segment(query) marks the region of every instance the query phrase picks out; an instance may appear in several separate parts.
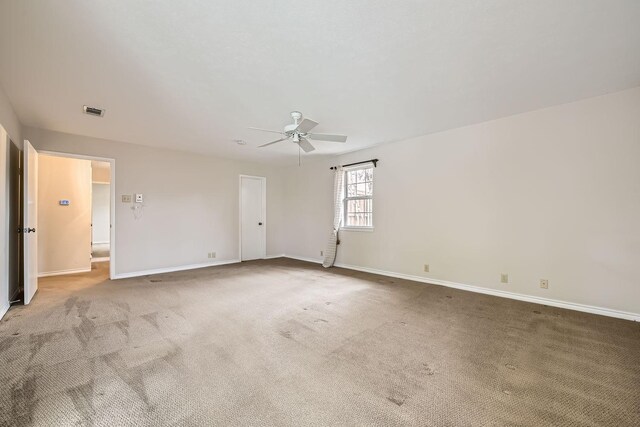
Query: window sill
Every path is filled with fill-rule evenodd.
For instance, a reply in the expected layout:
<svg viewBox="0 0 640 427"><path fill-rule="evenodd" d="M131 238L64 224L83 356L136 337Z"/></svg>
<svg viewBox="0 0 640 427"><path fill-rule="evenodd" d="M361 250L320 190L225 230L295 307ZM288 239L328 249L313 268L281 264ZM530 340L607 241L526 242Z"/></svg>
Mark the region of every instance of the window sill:
<svg viewBox="0 0 640 427"><path fill-rule="evenodd" d="M341 226L340 231L347 231L366 232L372 232L374 231L374 227L342 227Z"/></svg>

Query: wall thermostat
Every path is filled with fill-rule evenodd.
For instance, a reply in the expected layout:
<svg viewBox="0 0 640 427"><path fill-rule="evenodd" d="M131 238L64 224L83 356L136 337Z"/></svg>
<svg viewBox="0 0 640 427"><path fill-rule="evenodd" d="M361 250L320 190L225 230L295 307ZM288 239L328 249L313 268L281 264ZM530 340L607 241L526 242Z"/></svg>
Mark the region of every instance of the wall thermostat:
<svg viewBox="0 0 640 427"><path fill-rule="evenodd" d="M138 203L142 203L143 201L143 195L141 194L135 194L135 202Z"/></svg>
<svg viewBox="0 0 640 427"><path fill-rule="evenodd" d="M64 206L69 206L70 204L70 200L69 200L64 199L59 201L59 205Z"/></svg>

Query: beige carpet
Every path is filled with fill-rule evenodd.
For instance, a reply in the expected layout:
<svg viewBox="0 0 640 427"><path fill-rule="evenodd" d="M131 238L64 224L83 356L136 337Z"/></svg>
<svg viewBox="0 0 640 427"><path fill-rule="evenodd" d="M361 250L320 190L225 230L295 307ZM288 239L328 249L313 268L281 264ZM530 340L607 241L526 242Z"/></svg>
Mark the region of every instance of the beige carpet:
<svg viewBox="0 0 640 427"><path fill-rule="evenodd" d="M332 425L423 426L555 425L560 426L640 426L640 324L345 270L324 268L299 261L276 259L111 282L105 279L108 264L99 264L91 273L42 279L38 293L30 306L12 308L0 324L0 425L64 426L256 425L328 426Z"/></svg>

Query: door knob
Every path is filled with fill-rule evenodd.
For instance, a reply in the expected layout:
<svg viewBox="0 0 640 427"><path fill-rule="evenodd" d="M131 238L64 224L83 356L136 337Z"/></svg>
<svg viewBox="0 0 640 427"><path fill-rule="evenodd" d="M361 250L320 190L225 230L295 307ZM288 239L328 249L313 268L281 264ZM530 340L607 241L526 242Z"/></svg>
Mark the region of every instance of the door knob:
<svg viewBox="0 0 640 427"><path fill-rule="evenodd" d="M259 222L258 225L260 225L260 226L264 224L261 222Z"/></svg>
<svg viewBox="0 0 640 427"><path fill-rule="evenodd" d="M26 231L28 233L34 232L37 230L34 228L27 228Z"/></svg>

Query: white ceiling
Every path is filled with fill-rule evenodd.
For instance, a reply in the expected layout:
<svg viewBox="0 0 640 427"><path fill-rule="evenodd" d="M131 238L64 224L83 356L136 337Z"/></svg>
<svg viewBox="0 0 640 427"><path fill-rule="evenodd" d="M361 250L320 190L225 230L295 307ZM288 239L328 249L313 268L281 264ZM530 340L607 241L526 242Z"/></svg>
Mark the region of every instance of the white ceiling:
<svg viewBox="0 0 640 427"><path fill-rule="evenodd" d="M295 109L320 122L316 132L349 134L347 144L317 142L315 155L337 153L474 123L640 85L640 1L634 0L487 0L479 1L305 0L289 1L167 0L145 1L117 0L0 0L0 81L23 124L77 134L252 160L291 163L298 153L296 147L284 142L262 150L255 147L276 138L245 129L250 126L278 129L290 122L289 112ZM83 103L106 108L106 116L100 119L81 114ZM245 147L233 143L234 138L247 140Z"/></svg>

